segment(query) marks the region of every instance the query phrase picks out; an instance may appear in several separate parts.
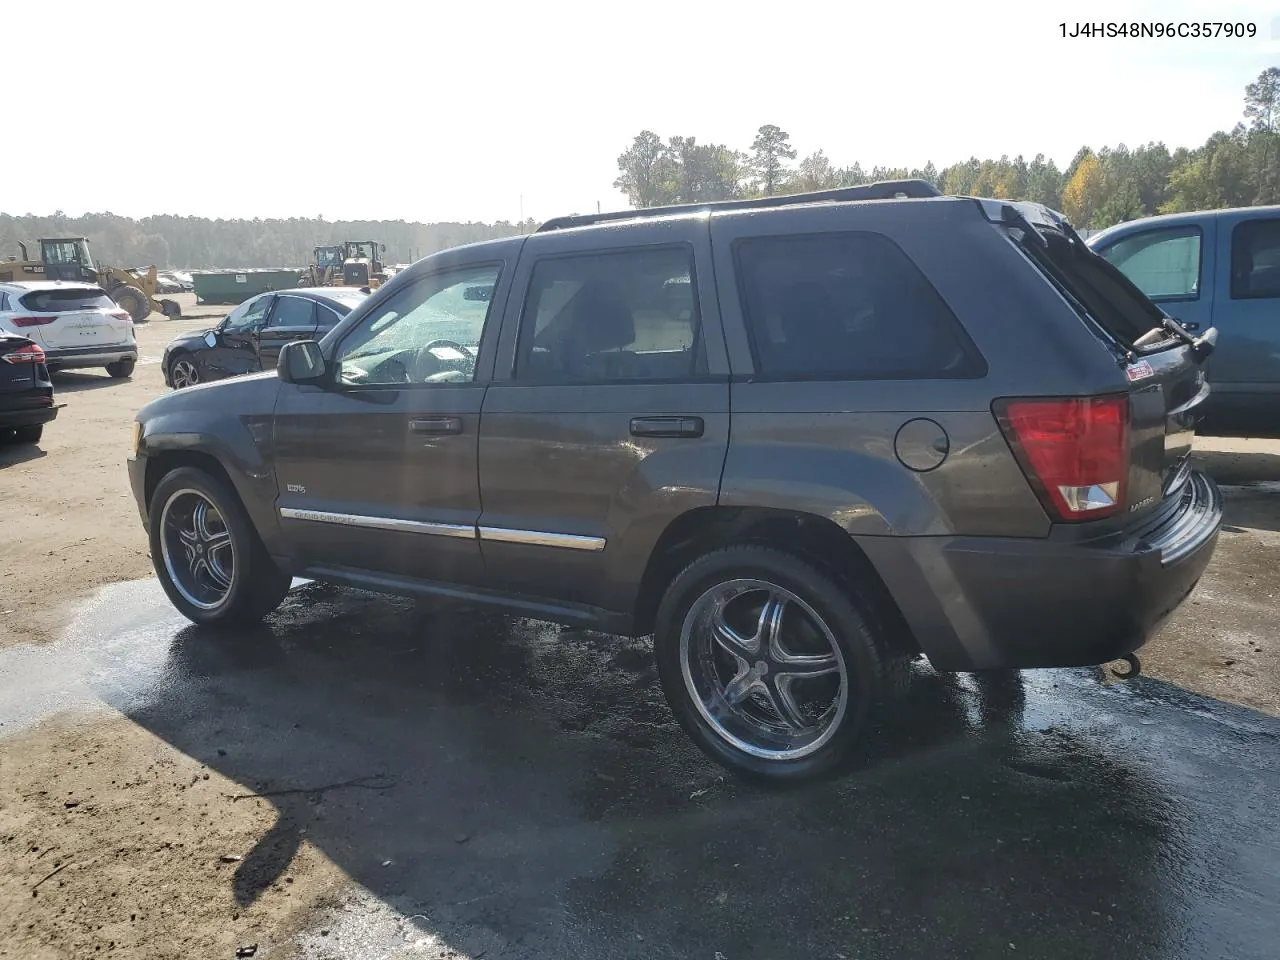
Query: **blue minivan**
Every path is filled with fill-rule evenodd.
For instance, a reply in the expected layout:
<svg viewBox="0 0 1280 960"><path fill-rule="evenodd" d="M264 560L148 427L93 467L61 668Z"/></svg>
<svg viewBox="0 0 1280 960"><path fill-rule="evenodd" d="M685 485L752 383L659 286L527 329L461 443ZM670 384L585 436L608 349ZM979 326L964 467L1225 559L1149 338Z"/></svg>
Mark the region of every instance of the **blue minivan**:
<svg viewBox="0 0 1280 960"><path fill-rule="evenodd" d="M1127 222L1088 238L1088 245L1120 270L1167 313L1194 331L1216 326L1219 331L1219 342L1206 367L1212 390L1201 432L1280 437L1280 205L1164 215Z"/></svg>

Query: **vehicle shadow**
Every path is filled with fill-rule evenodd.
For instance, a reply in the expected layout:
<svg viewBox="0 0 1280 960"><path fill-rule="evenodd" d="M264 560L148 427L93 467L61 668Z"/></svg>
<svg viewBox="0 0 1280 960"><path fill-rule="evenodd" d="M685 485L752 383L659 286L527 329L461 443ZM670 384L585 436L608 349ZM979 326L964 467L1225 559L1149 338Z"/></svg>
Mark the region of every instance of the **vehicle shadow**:
<svg viewBox="0 0 1280 960"><path fill-rule="evenodd" d="M304 836L373 896L466 955L655 957L1005 956L1011 948L1033 957L1158 957L1184 926L1186 908L1176 804L1151 761L1107 743L1092 705L1033 711L1021 683L939 675L921 664L904 696L882 716L859 766L843 778L790 789L765 789L732 779L690 746L662 700L648 643L311 584L301 588L260 628L235 633L187 627L174 634L154 697L122 708L135 722L275 805L277 822L238 866L231 883L238 903L251 903L285 873Z"/></svg>
<svg viewBox="0 0 1280 960"><path fill-rule="evenodd" d="M1280 482L1280 454L1260 451L1234 451L1197 448L1193 455L1194 461L1220 485L1232 485Z"/></svg>
<svg viewBox="0 0 1280 960"><path fill-rule="evenodd" d="M128 381L112 378L104 372L100 373L91 373L78 371L53 371L52 377L55 393L71 393L97 389L125 383Z"/></svg>
<svg viewBox="0 0 1280 960"><path fill-rule="evenodd" d="M0 428L0 468L7 467L34 460L47 456L47 452L37 444L16 441L13 436L12 431Z"/></svg>

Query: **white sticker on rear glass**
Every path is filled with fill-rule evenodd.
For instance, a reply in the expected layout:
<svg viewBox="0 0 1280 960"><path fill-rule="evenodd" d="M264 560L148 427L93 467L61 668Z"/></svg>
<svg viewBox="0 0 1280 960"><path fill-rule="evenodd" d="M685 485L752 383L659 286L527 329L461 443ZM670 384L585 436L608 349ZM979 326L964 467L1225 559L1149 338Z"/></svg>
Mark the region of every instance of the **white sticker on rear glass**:
<svg viewBox="0 0 1280 960"><path fill-rule="evenodd" d="M1152 376L1154 372L1152 367L1147 360L1142 360L1129 365L1126 369L1127 378L1131 382L1143 379Z"/></svg>

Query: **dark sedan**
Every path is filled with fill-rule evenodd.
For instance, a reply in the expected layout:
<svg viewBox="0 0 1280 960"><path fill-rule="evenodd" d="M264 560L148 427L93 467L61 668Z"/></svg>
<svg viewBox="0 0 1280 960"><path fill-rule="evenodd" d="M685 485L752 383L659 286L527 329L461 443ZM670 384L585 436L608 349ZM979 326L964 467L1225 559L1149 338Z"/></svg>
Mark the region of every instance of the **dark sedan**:
<svg viewBox="0 0 1280 960"><path fill-rule="evenodd" d="M282 345L288 341L320 339L367 296L352 288L311 288L270 292L253 297L235 308L216 327L183 335L169 344L163 356L163 369L166 383L175 389L234 376L273 369Z"/></svg>
<svg viewBox="0 0 1280 960"><path fill-rule="evenodd" d="M40 440L44 424L56 418L57 410L53 398L53 388L42 348L27 338L9 334L0 329L0 439L14 436L19 442L32 443Z"/></svg>

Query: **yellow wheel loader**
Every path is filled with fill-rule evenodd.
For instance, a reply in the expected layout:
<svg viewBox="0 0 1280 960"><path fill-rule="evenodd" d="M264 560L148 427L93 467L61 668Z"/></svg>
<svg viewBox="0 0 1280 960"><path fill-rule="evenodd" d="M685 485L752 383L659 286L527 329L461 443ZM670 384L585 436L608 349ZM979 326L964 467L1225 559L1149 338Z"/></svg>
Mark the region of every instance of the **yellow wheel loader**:
<svg viewBox="0 0 1280 960"><path fill-rule="evenodd" d="M171 319L181 317L180 305L172 300L157 300L158 284L156 267L152 265L146 271L96 266L90 254L88 240L82 237L40 239L40 260L31 260L25 244L18 242L21 257L0 260L0 281L14 282L46 280L75 281L93 283L102 287L122 309L129 313L135 323L144 323L152 312L158 312Z"/></svg>
<svg viewBox="0 0 1280 960"><path fill-rule="evenodd" d="M335 286L341 284L344 253L343 245L327 245L313 248L313 260L307 269L299 278L299 286L304 287Z"/></svg>
<svg viewBox="0 0 1280 960"><path fill-rule="evenodd" d="M381 259L387 247L374 241L348 241L343 243L343 256L340 285L375 289L388 279Z"/></svg>

